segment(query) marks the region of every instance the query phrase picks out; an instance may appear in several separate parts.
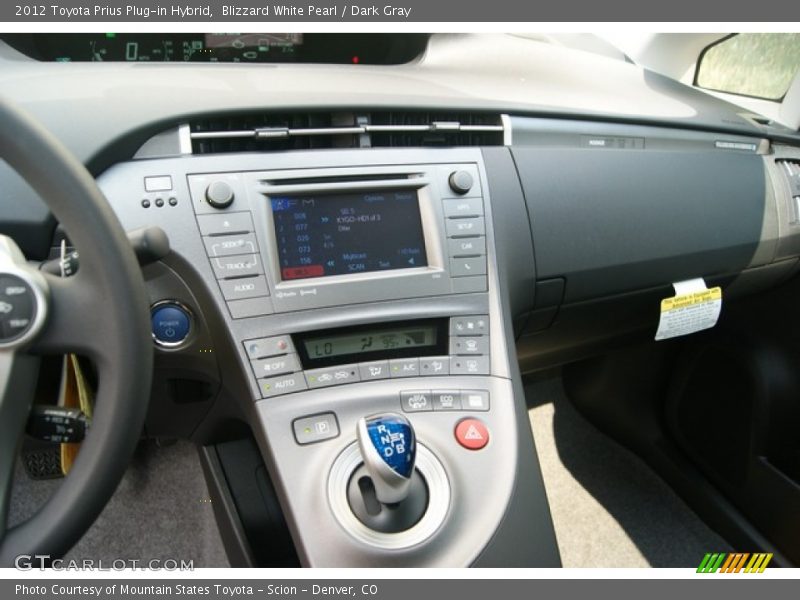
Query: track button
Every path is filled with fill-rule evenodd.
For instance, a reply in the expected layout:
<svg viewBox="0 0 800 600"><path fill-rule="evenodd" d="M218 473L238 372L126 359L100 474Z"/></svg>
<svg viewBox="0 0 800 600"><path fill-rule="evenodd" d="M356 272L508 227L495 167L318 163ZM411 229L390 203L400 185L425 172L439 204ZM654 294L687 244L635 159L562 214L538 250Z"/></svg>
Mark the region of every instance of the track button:
<svg viewBox="0 0 800 600"><path fill-rule="evenodd" d="M489 441L489 431L482 421L472 418L467 418L459 422L455 429L455 438L462 447L472 450L479 450L485 447Z"/></svg>

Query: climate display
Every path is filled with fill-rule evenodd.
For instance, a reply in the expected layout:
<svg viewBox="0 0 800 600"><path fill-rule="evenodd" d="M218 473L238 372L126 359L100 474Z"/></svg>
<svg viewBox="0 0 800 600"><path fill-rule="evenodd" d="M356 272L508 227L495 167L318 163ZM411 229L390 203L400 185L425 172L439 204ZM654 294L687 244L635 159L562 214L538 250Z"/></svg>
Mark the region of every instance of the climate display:
<svg viewBox="0 0 800 600"><path fill-rule="evenodd" d="M312 360L345 355L357 355L365 353L398 351L413 348L425 348L435 346L437 342L437 329L435 325L424 325L426 326L408 327L388 330L384 329L305 339L304 344L307 355Z"/></svg>
<svg viewBox="0 0 800 600"><path fill-rule="evenodd" d="M427 258L417 195L416 191L391 191L311 196L272 197L271 201L282 281L377 271L421 267L427 266Z"/></svg>

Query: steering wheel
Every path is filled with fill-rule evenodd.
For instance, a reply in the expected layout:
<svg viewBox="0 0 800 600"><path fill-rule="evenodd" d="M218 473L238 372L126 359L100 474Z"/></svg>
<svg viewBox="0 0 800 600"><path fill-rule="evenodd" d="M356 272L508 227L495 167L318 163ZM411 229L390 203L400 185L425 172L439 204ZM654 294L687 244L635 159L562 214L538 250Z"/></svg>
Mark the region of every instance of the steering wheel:
<svg viewBox="0 0 800 600"><path fill-rule="evenodd" d="M125 232L95 182L81 163L52 135L30 117L0 97L0 156L36 191L68 233L80 254L80 268L76 275L65 279L48 275L29 265L13 239L0 235L0 567L13 566L16 556L38 554L58 558L64 555L90 527L112 495L124 473L139 439L146 413L152 374L152 353L148 300L142 274ZM93 422L70 473L48 502L29 520L13 528L8 527L8 507L16 457L36 386L41 355L75 353L90 359L98 370L98 385Z"/></svg>

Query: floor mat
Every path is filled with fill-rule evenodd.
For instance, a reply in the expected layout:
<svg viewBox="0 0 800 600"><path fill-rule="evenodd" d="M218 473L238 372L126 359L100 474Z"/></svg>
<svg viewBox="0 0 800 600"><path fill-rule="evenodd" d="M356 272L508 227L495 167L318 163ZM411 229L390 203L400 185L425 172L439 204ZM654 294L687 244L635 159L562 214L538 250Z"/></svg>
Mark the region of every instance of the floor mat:
<svg viewBox="0 0 800 600"><path fill-rule="evenodd" d="M218 530L195 446L187 442L179 442L162 447L151 441L140 444L131 464L113 497L93 526L65 558L84 559L103 559L107 564L116 559L148 561L156 559L194 560L194 567L229 567ZM9 525L21 522L36 512L60 484L61 480L34 481L29 478L20 464L15 475L9 519Z"/></svg>
<svg viewBox="0 0 800 600"><path fill-rule="evenodd" d="M526 388L531 422L563 563L567 567L696 567L706 552L730 551L729 545L705 525L687 505L638 457L602 433L584 419L566 398L560 377L531 384Z"/></svg>

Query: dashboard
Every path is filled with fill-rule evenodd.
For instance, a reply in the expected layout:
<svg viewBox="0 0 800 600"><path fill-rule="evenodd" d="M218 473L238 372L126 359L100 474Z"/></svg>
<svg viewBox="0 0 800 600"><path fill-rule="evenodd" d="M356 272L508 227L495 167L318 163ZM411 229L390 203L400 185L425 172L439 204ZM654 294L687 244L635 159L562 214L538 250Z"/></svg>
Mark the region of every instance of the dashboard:
<svg viewBox="0 0 800 600"><path fill-rule="evenodd" d="M35 60L61 62L144 62L269 63L400 64L414 60L424 49L427 35L334 34L270 33L109 33L94 34L7 34L2 37L13 47Z"/></svg>
<svg viewBox="0 0 800 600"><path fill-rule="evenodd" d="M37 115L92 171L126 231L158 226L170 238L171 254L144 269L152 306L156 367L148 434L187 437L204 446L252 430L273 480L303 564L317 566L555 566L559 560L528 422L520 373L556 367L625 339L653 339L660 303L676 282L700 277L725 287L726 299L769 289L797 272L800 262L800 135L778 125L759 123L739 108L631 64L518 37L491 35L149 34L5 35L0 42L0 82L8 95ZM407 416L417 430L431 511L402 533L377 530L350 511L360 466L353 433L361 417L383 411ZM0 230L24 241L28 257L44 259L64 233L15 175L0 166L2 214L16 215L0 224ZM458 437L465 420L472 438Z"/></svg>

